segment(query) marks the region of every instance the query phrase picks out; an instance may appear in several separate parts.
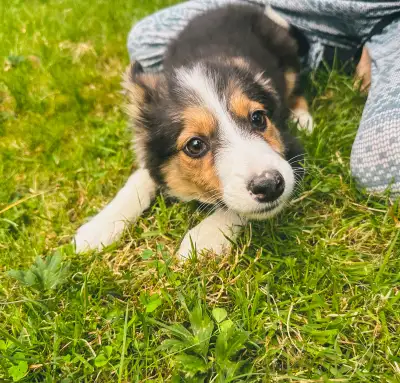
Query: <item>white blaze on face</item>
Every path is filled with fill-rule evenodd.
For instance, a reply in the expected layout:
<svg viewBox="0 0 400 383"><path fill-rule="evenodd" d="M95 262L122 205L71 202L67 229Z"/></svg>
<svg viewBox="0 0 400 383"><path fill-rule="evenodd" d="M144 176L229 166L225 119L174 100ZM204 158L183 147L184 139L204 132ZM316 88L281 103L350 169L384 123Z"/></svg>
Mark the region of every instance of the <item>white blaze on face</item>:
<svg viewBox="0 0 400 383"><path fill-rule="evenodd" d="M263 138L247 132L242 129L236 124L227 108L227 99L222 95L218 95L214 79L202 65L198 64L192 68L179 68L176 73L179 84L183 91L189 93L188 98L195 96L198 100L212 112L218 122L219 146L215 158L216 171L220 179L223 189L223 202L232 210L252 218L264 218L276 214L290 197L294 188L295 180L293 171L289 163L273 150ZM285 183L285 190L278 200L271 204L258 202L252 198L247 188L248 184L252 178L265 172L274 170L279 171L283 176ZM266 213L257 213L271 206L275 206L278 201L278 207Z"/></svg>

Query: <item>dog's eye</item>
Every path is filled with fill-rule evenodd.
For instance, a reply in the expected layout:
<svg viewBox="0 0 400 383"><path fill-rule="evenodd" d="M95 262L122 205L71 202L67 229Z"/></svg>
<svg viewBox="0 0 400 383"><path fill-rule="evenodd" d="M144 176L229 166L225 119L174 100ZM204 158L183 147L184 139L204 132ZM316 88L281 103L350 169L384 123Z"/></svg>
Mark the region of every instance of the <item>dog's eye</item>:
<svg viewBox="0 0 400 383"><path fill-rule="evenodd" d="M252 126L254 130L263 131L267 128L267 125L266 112L261 110L257 110L259 111L255 111L251 114L250 119Z"/></svg>
<svg viewBox="0 0 400 383"><path fill-rule="evenodd" d="M197 137L192 137L188 142L184 148L184 152L189 156L193 158L199 158L205 155L208 151L208 146L201 138Z"/></svg>

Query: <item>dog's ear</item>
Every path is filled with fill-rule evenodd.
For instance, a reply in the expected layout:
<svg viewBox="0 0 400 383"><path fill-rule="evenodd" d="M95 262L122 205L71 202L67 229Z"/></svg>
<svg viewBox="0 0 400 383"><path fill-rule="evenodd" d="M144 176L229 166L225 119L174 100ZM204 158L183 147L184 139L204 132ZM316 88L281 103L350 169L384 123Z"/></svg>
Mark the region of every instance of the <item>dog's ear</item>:
<svg viewBox="0 0 400 383"><path fill-rule="evenodd" d="M163 74L159 73L145 73L142 66L138 61L134 61L129 66L125 72L122 84L128 99L127 111L131 118L136 119L140 113L146 106L159 100L165 88L165 78Z"/></svg>
<svg viewBox="0 0 400 383"><path fill-rule="evenodd" d="M131 78L134 79L139 75L143 74L144 72L143 66L141 65L139 61L133 61L128 68L130 71Z"/></svg>

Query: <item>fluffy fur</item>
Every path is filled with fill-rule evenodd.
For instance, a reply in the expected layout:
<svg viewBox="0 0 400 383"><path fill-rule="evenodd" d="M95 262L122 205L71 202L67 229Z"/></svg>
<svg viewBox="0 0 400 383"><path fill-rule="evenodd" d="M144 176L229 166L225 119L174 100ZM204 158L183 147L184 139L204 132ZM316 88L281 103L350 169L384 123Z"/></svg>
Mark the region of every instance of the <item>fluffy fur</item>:
<svg viewBox="0 0 400 383"><path fill-rule="evenodd" d="M78 251L101 247L115 241L122 233L127 223L134 221L150 204L158 187L171 196L186 200L196 200L216 205L216 212L189 232L182 242L179 254L187 258L194 244L198 251L207 248L219 253L230 245L229 238L234 238L248 219L263 219L273 216L282 209L293 193L302 150L296 139L289 134L286 123L291 114L306 128L312 128L312 120L298 86L299 60L299 45L293 30L269 8L264 11L259 7L244 5L233 5L210 11L194 19L170 45L164 61L164 72L156 74L144 73L140 63L133 63L125 75L124 84L128 97L127 111L135 132L135 148L140 168L107 207L78 231L75 241Z"/></svg>

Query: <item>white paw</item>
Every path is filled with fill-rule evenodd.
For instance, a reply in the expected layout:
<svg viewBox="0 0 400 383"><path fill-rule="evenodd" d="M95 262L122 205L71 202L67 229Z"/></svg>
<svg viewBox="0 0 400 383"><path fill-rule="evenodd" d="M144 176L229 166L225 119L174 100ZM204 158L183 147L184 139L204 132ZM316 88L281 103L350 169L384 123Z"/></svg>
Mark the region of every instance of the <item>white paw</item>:
<svg viewBox="0 0 400 383"><path fill-rule="evenodd" d="M215 228L199 227L201 224L194 228L189 231L185 236L180 246L178 253L178 257L183 260L188 259L192 253L193 246L199 256L202 251L207 250L212 251L218 255L220 255L227 251L231 248L231 243L227 237L220 231L215 232Z"/></svg>
<svg viewBox="0 0 400 383"><path fill-rule="evenodd" d="M313 118L309 112L302 109L296 109L292 111L292 117L291 117L294 122L298 124L298 128L302 130L304 130L310 133L314 130L314 125Z"/></svg>
<svg viewBox="0 0 400 383"><path fill-rule="evenodd" d="M77 253L81 253L90 250L99 250L111 244L120 238L127 224L122 220L116 221L97 216L79 228L74 239Z"/></svg>
<svg viewBox="0 0 400 383"><path fill-rule="evenodd" d="M231 241L236 239L241 230L242 226L245 224L245 220L232 211L218 210L205 219L185 235L177 255L183 260L189 258L192 252L192 248L194 248L198 254L205 250L210 250L219 255L231 248Z"/></svg>

